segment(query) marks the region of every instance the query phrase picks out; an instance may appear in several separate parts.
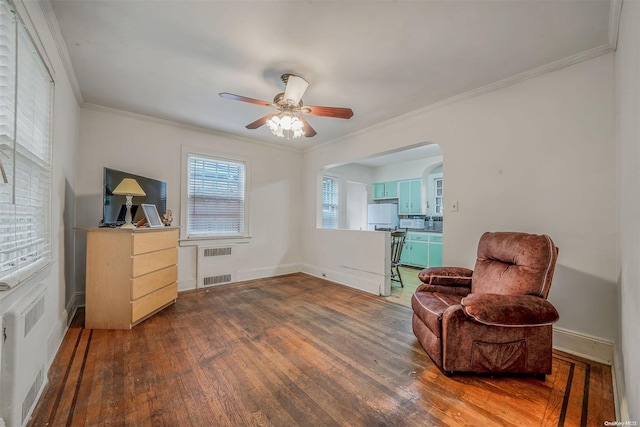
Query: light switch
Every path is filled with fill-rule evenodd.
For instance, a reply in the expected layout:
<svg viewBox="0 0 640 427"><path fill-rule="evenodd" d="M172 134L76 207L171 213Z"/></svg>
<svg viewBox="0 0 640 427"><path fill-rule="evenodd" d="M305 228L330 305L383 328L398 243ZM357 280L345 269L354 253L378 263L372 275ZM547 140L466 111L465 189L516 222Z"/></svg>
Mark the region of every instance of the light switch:
<svg viewBox="0 0 640 427"><path fill-rule="evenodd" d="M450 205L449 210L452 212L457 212L458 210L458 202L457 200L455 201L450 202Z"/></svg>

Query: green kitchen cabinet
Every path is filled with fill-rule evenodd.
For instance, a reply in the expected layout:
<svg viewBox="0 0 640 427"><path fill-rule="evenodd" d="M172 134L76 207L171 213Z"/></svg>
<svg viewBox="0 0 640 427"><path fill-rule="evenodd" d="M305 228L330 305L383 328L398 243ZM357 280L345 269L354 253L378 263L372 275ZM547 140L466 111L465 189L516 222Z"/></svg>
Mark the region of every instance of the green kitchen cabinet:
<svg viewBox="0 0 640 427"><path fill-rule="evenodd" d="M438 234L421 232L408 232L401 256L401 264L422 268L442 266L442 235Z"/></svg>
<svg viewBox="0 0 640 427"><path fill-rule="evenodd" d="M419 179L412 180L400 181L398 183L399 214L420 214L422 209L421 190L421 180Z"/></svg>
<svg viewBox="0 0 640 427"><path fill-rule="evenodd" d="M375 183L373 185L373 200L385 199L398 198L398 181L391 181L387 182Z"/></svg>
<svg viewBox="0 0 640 427"><path fill-rule="evenodd" d="M411 241L410 259L409 263L416 266L427 267L428 253L429 246L428 242L418 241Z"/></svg>
<svg viewBox="0 0 640 427"><path fill-rule="evenodd" d="M404 242L400 260L401 264L410 264L410 241L405 239L405 242Z"/></svg>
<svg viewBox="0 0 640 427"><path fill-rule="evenodd" d="M436 243L430 242L429 245L428 259L428 263L429 267L437 267L442 266L442 243Z"/></svg>

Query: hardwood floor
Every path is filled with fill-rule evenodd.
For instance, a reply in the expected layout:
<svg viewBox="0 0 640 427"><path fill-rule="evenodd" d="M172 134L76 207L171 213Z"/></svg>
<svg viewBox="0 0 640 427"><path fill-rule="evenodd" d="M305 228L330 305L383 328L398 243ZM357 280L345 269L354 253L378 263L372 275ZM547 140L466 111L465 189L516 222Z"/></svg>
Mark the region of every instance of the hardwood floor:
<svg viewBox="0 0 640 427"><path fill-rule="evenodd" d="M403 287L397 282L392 281L391 295L385 298L389 301L411 307L411 297L417 288L421 283L418 278L418 274L421 269L417 268L401 266L399 268L403 281Z"/></svg>
<svg viewBox="0 0 640 427"><path fill-rule="evenodd" d="M347 426L429 426L470 425L497 426L601 426L605 420L615 420L610 367L554 352L553 371L544 382L533 377L500 377L468 375L443 376L418 344L411 330L411 310L400 304L391 304L382 298L302 274L296 274L179 294L178 302L130 330L84 330L81 312L70 328L49 373L49 379L29 426Z"/></svg>

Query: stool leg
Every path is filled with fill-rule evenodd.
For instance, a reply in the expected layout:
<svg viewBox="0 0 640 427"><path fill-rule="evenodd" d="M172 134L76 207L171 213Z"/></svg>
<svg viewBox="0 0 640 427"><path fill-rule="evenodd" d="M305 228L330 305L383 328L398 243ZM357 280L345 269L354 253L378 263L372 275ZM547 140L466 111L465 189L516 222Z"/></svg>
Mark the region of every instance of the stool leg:
<svg viewBox="0 0 640 427"><path fill-rule="evenodd" d="M401 287L404 287L402 279L399 268L399 266L395 266L396 270L400 284L401 284Z"/></svg>

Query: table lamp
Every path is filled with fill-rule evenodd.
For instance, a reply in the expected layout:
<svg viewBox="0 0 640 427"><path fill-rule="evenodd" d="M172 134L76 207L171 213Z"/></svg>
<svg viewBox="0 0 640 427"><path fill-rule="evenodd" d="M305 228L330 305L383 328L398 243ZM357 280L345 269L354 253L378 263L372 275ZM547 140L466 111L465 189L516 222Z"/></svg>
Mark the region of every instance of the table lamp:
<svg viewBox="0 0 640 427"><path fill-rule="evenodd" d="M132 223L131 209L133 196L145 196L146 194L143 190L139 185L135 179L131 178L124 178L116 188L112 192L112 194L117 195L126 195L126 207L125 224L122 225L121 228L136 228Z"/></svg>

